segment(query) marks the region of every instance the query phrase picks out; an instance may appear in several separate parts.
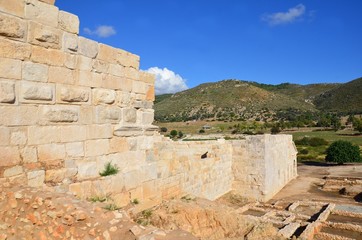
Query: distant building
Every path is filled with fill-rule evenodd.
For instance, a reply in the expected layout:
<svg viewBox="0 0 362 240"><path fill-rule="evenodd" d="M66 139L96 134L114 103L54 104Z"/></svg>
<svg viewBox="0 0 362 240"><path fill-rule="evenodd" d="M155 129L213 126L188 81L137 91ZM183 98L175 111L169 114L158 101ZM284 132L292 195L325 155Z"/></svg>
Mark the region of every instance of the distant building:
<svg viewBox="0 0 362 240"><path fill-rule="evenodd" d="M201 128L205 130L210 130L212 127L208 125L205 125Z"/></svg>

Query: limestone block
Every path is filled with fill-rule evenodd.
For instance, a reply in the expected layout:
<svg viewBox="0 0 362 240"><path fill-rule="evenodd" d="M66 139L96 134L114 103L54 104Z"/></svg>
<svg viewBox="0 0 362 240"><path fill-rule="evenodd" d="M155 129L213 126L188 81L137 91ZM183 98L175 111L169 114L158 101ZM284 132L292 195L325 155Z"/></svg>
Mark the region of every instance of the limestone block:
<svg viewBox="0 0 362 240"><path fill-rule="evenodd" d="M155 81L155 75L147 72L141 71L139 73L139 80L143 82L147 83L151 85L154 85Z"/></svg>
<svg viewBox="0 0 362 240"><path fill-rule="evenodd" d="M15 83L10 81L0 81L0 103L14 103L16 99L15 90Z"/></svg>
<svg viewBox="0 0 362 240"><path fill-rule="evenodd" d="M39 171L35 171L29 172L27 173L28 185L31 187L40 187L44 184L45 178L45 171L43 170L37 170Z"/></svg>
<svg viewBox="0 0 362 240"><path fill-rule="evenodd" d="M98 106L95 108L93 120L94 118L94 123L118 123L121 119L121 111L119 107L114 106Z"/></svg>
<svg viewBox="0 0 362 240"><path fill-rule="evenodd" d="M97 140L91 140L85 141L85 156L88 157L104 155L109 153L109 140L107 139L99 139Z"/></svg>
<svg viewBox="0 0 362 240"><path fill-rule="evenodd" d="M22 60L29 59L31 51L31 46L30 44L14 41L3 38L1 38L0 41L0 57L16 59Z"/></svg>
<svg viewBox="0 0 362 240"><path fill-rule="evenodd" d="M102 89L93 89L92 92L93 97L92 100L93 100L93 104L97 105L100 104L111 104L115 102L116 94L114 90Z"/></svg>
<svg viewBox="0 0 362 240"><path fill-rule="evenodd" d="M121 90L124 91L128 92L132 92L133 82L131 79L126 78L122 78L121 81Z"/></svg>
<svg viewBox="0 0 362 240"><path fill-rule="evenodd" d="M55 0L39 0L39 1L49 4L54 5L55 4Z"/></svg>
<svg viewBox="0 0 362 240"><path fill-rule="evenodd" d="M75 106L71 106L59 105L55 106L47 105L41 105L43 106L39 106L40 124L57 123L70 123L77 122L79 118L79 107Z"/></svg>
<svg viewBox="0 0 362 240"><path fill-rule="evenodd" d="M89 101L90 95L90 88L84 87L77 87L69 85L57 85L57 93L56 91L57 97L57 102L64 103L62 102L71 103L76 103L81 104Z"/></svg>
<svg viewBox="0 0 362 240"><path fill-rule="evenodd" d="M4 177L11 177L22 174L23 172L23 167L21 166L14 166L16 167L9 168L4 171Z"/></svg>
<svg viewBox="0 0 362 240"><path fill-rule="evenodd" d="M153 102L148 101L144 101L136 100L132 105L134 108L139 109L153 109Z"/></svg>
<svg viewBox="0 0 362 240"><path fill-rule="evenodd" d="M121 49L116 49L116 55L114 56L116 61L116 63L123 65L121 66L129 67L133 68L137 70L139 69L139 63L140 59L139 56L136 55L128 52Z"/></svg>
<svg viewBox="0 0 362 240"><path fill-rule="evenodd" d="M60 142L61 138L60 131L60 127L54 126L30 126L28 129L28 145L36 145L50 143L56 143Z"/></svg>
<svg viewBox="0 0 362 240"><path fill-rule="evenodd" d="M113 134L113 128L111 124L93 124L91 125L87 125L86 127L87 135L87 139L108 139L112 138Z"/></svg>
<svg viewBox="0 0 362 240"><path fill-rule="evenodd" d="M129 78L133 80L138 80L140 79L139 72L139 71L131 67L126 67L124 71L124 76L127 78ZM141 81L144 85L145 83Z"/></svg>
<svg viewBox="0 0 362 240"><path fill-rule="evenodd" d="M92 40L84 38L85 37L79 37L79 45L78 52L83 55L90 58L94 58L97 56L98 52L98 43Z"/></svg>
<svg viewBox="0 0 362 240"><path fill-rule="evenodd" d="M0 58L0 78L15 79L20 80L21 78L21 61L7 58Z"/></svg>
<svg viewBox="0 0 362 240"><path fill-rule="evenodd" d="M18 39L22 39L24 40L26 35L27 29L27 25L25 21L18 18L7 15L4 14L0 12L0 36L4 36L6 37Z"/></svg>
<svg viewBox="0 0 362 240"><path fill-rule="evenodd" d="M89 72L91 71L93 66L92 67L93 63L93 59L85 56L79 55L77 57L77 69L82 70L88 71Z"/></svg>
<svg viewBox="0 0 362 240"><path fill-rule="evenodd" d="M67 126L63 126L60 128L61 132L61 142L73 142L82 141L86 140L86 126L80 125L79 126L75 125L71 125Z"/></svg>
<svg viewBox="0 0 362 240"><path fill-rule="evenodd" d="M75 78L73 74L73 71L67 68L63 67L55 67L51 66L50 68L49 66L49 82L67 84L74 84L75 82Z"/></svg>
<svg viewBox="0 0 362 240"><path fill-rule="evenodd" d="M58 18L59 12L58 8L52 5L38 1L39 0L25 0L26 4L25 9L25 17L28 19L50 26L54 27L58 27Z"/></svg>
<svg viewBox="0 0 362 240"><path fill-rule="evenodd" d="M54 103L55 89L55 88L54 84L37 83L29 82L22 82L20 85L20 90L19 88L20 96L19 101L23 103L27 103L42 102Z"/></svg>
<svg viewBox="0 0 362 240"><path fill-rule="evenodd" d="M95 87L101 87L102 85L102 75L100 74L87 71L77 71L76 74L76 81L80 86Z"/></svg>
<svg viewBox="0 0 362 240"><path fill-rule="evenodd" d="M98 174L96 162L79 162L78 165L78 170L77 179L80 180L92 178L99 177L99 172Z"/></svg>
<svg viewBox="0 0 362 240"><path fill-rule="evenodd" d="M110 74L121 77L125 75L125 67L119 64L110 64L109 67L109 72L108 70L109 74Z"/></svg>
<svg viewBox="0 0 362 240"><path fill-rule="evenodd" d="M55 169L47 170L45 173L45 182L48 183L58 183L62 182L65 178L67 170L68 169L63 168L61 169Z"/></svg>
<svg viewBox="0 0 362 240"><path fill-rule="evenodd" d="M112 63L116 63L115 59L116 53L117 50L114 48L110 46L103 44L99 44L99 52L97 56L97 59L101 60L105 62Z"/></svg>
<svg viewBox="0 0 362 240"><path fill-rule="evenodd" d="M151 110L141 110L137 111L137 123L143 125L151 125L153 123L154 119L154 110L150 109Z"/></svg>
<svg viewBox="0 0 362 240"><path fill-rule="evenodd" d="M149 181L142 184L143 192L143 198L146 199L159 195L160 191L157 182L154 180L150 181Z"/></svg>
<svg viewBox="0 0 362 240"><path fill-rule="evenodd" d="M67 54L66 53L65 58L64 66L69 69L74 70L76 69L77 63L77 56L73 54Z"/></svg>
<svg viewBox="0 0 362 240"><path fill-rule="evenodd" d="M23 62L22 71L22 76L23 80L31 81L46 82L48 81L48 71L49 67L46 65L37 63L29 62Z"/></svg>
<svg viewBox="0 0 362 240"><path fill-rule="evenodd" d="M0 167L5 167L12 166L20 164L21 159L20 156L19 152L18 147L17 147L4 146L0 147Z"/></svg>
<svg viewBox="0 0 362 240"><path fill-rule="evenodd" d="M102 85L103 88L112 89L121 89L122 85L122 79L123 78L108 74L103 74Z"/></svg>
<svg viewBox="0 0 362 240"><path fill-rule="evenodd" d="M39 145L38 148L38 157L39 161L43 162L47 161L58 160L64 159L66 155L65 152L65 145L63 144L56 144L52 143L52 144Z"/></svg>
<svg viewBox="0 0 362 240"><path fill-rule="evenodd" d="M82 181L84 182L71 184L69 186L69 192L73 193L73 194L82 199L85 199L90 196L92 188L91 190L91 186L92 187L91 181Z"/></svg>
<svg viewBox="0 0 362 240"><path fill-rule="evenodd" d="M137 110L133 108L123 108L122 110L121 108L122 116L122 121L125 123L136 123L137 119Z"/></svg>
<svg viewBox="0 0 362 240"><path fill-rule="evenodd" d="M38 110L36 106L0 106L0 111L2 115L0 119L0 125L13 126L25 126L34 125L36 124L38 119L37 112Z"/></svg>
<svg viewBox="0 0 362 240"><path fill-rule="evenodd" d="M119 153L124 152L129 150L129 146L126 138L118 137L114 136L114 137L110 139L110 153Z"/></svg>
<svg viewBox="0 0 362 240"><path fill-rule="evenodd" d="M146 96L146 100L149 101L153 101L151 102L155 101L155 90L154 86L152 86L148 85L147 87Z"/></svg>
<svg viewBox="0 0 362 240"><path fill-rule="evenodd" d="M158 173L157 163L152 163L142 167L142 171L143 181L148 181L157 179L157 171Z"/></svg>
<svg viewBox="0 0 362 240"><path fill-rule="evenodd" d="M64 32L63 37L62 44L63 42L63 49L64 51L73 53L78 51L78 36L76 34L72 34L70 33Z"/></svg>
<svg viewBox="0 0 362 240"><path fill-rule="evenodd" d="M93 114L94 116L93 109L94 108L93 106L89 106L81 105L80 108L80 124L92 124L93 122Z"/></svg>
<svg viewBox="0 0 362 240"><path fill-rule="evenodd" d="M104 61L96 59L94 59L93 62L92 67L93 71L94 71L98 73L108 73L110 66L110 64Z"/></svg>
<svg viewBox="0 0 362 240"><path fill-rule="evenodd" d="M18 129L13 131L12 131L10 139L10 143L13 145L25 145L27 142L27 131L24 129Z"/></svg>
<svg viewBox="0 0 362 240"><path fill-rule="evenodd" d="M140 81L133 81L132 84L133 84L132 87L132 91L136 93L145 94L146 94L147 90L146 88L147 86L146 84Z"/></svg>
<svg viewBox="0 0 362 240"><path fill-rule="evenodd" d="M37 151L36 147L33 147L27 146L23 148L22 148L20 152L21 156L22 159L24 163L33 163L37 162Z"/></svg>
<svg viewBox="0 0 362 240"><path fill-rule="evenodd" d="M134 189L140 186L142 182L142 175L141 171L137 170L135 170L125 173L124 174L125 187L127 191L133 189Z"/></svg>
<svg viewBox="0 0 362 240"><path fill-rule="evenodd" d="M78 34L79 32L79 20L78 16L75 15L64 11L59 11L59 27L63 30L71 33Z"/></svg>
<svg viewBox="0 0 362 240"><path fill-rule="evenodd" d="M71 143L67 143L66 146L66 153L68 157L83 157L84 155L84 143L82 142L73 142Z"/></svg>
<svg viewBox="0 0 362 240"><path fill-rule="evenodd" d="M117 105L121 106L122 107L130 106L130 101L131 101L130 97L130 93L129 92L121 91L116 91L117 95L116 100L117 98L116 102L117 100Z"/></svg>
<svg viewBox="0 0 362 240"><path fill-rule="evenodd" d="M65 53L59 50L53 49L48 49L41 47L37 46L33 46L32 49L31 60L34 62L42 63L47 64L53 66L63 66L66 59L66 57Z"/></svg>
<svg viewBox="0 0 362 240"><path fill-rule="evenodd" d="M10 129L7 127L0 127L0 146L5 146L9 145L10 141Z"/></svg>
<svg viewBox="0 0 362 240"><path fill-rule="evenodd" d="M12 1L6 0L0 0L0 11L8 13L16 16L23 17L24 17L25 13L24 11L25 9L25 4L24 0L10 0Z"/></svg>
<svg viewBox="0 0 362 240"><path fill-rule="evenodd" d="M29 29L28 42L32 44L41 46L46 48L61 49L62 32L60 30L34 22L29 22Z"/></svg>
<svg viewBox="0 0 362 240"><path fill-rule="evenodd" d="M146 99L146 95L145 94L141 94L137 93L139 94L135 94L135 100L140 101L145 101Z"/></svg>

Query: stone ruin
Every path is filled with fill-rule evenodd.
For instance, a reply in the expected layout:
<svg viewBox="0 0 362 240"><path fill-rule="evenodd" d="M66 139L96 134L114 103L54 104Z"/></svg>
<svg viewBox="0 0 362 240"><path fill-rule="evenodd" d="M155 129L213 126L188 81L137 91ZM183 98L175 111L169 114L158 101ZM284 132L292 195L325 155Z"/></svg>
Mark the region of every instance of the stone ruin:
<svg viewBox="0 0 362 240"><path fill-rule="evenodd" d="M118 206L124 206L135 199L140 201L139 209L151 208L165 200L190 194L213 200L232 190L241 193L245 197L261 201L267 201L296 176L296 149L290 135L247 136L245 140L229 141L175 142L159 134L157 127L153 126L154 76L139 70L140 56L79 36L79 20L77 16L60 10L54 5L55 0L0 0L0 185L26 185L37 188L47 186L57 191L72 193L82 199L97 196L111 196ZM101 177L99 173L107 162L117 165L120 171L116 175ZM200 158L207 151L207 158Z"/></svg>

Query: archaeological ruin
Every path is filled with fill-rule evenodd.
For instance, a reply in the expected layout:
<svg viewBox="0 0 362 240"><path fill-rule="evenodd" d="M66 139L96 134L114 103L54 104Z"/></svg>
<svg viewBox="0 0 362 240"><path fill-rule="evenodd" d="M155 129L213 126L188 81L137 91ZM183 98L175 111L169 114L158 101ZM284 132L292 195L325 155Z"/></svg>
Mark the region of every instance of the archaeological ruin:
<svg viewBox="0 0 362 240"><path fill-rule="evenodd" d="M165 200L190 194L213 200L232 190L238 192L251 199L267 201L296 176L296 149L290 135L271 135L249 136L244 140L230 141L175 142L158 134L158 128L153 125L154 76L139 70L140 56L79 36L79 20L77 16L60 10L54 5L54 0L0 0L0 185L25 185L38 188L47 186L59 192L69 192L82 199L94 196L105 196L110 194L118 206L124 206L135 199L140 201L140 209L145 209L156 205ZM120 173L102 178L99 174L108 162L118 166ZM200 157L207 152L207 158Z"/></svg>

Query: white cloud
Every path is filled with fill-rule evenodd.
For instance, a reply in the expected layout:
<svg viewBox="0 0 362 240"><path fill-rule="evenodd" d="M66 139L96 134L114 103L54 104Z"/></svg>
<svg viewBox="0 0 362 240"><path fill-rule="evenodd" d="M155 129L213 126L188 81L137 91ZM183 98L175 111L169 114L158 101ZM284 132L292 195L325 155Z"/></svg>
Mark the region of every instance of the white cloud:
<svg viewBox="0 0 362 240"><path fill-rule="evenodd" d="M305 14L306 8L303 4L298 4L298 5L292 8L285 12L280 12L269 14L262 16L262 20L268 23L269 25L274 26L278 25L291 23L299 19Z"/></svg>
<svg viewBox="0 0 362 240"><path fill-rule="evenodd" d="M168 93L174 93L188 89L187 85L186 84L186 80L181 77L181 76L170 70L166 68L165 68L152 67L145 71L155 75L155 91L156 95Z"/></svg>
<svg viewBox="0 0 362 240"><path fill-rule="evenodd" d="M102 26L98 26L95 30L88 29L90 28L85 28L83 29L85 33L91 35L95 35L102 38L106 38L116 34L116 31L113 26L101 25Z"/></svg>

